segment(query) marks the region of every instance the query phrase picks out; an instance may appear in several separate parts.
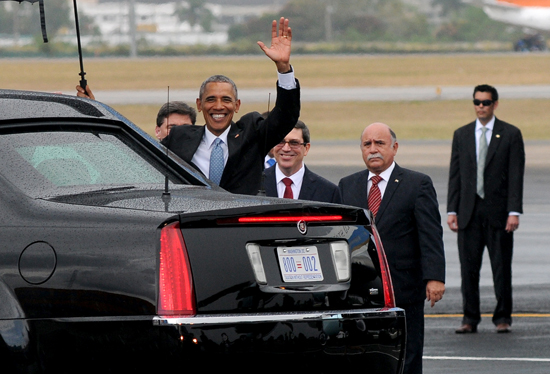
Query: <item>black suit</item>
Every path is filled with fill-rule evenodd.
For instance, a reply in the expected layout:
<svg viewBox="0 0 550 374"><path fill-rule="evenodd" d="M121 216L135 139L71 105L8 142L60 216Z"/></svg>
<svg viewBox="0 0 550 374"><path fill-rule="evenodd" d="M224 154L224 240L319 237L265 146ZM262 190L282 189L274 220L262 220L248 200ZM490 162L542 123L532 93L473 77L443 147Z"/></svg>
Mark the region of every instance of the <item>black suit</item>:
<svg viewBox="0 0 550 374"><path fill-rule="evenodd" d="M436 193L431 180L427 175L400 167L396 164L387 184L375 222L381 238L389 264L397 306L406 309L408 338L407 343L406 373L422 373L422 361L424 322L423 304L426 297L426 283L430 280L445 281L445 261L442 237L442 228ZM343 203L368 209L368 169L342 179L339 184Z"/></svg>
<svg viewBox="0 0 550 374"><path fill-rule="evenodd" d="M458 227L458 243L461 266L464 313L463 323L477 325L481 319L479 307L479 277L484 247L487 246L491 261L497 304L493 317L494 324L511 323L512 301L511 266L513 247L513 234L504 231L510 211L522 213L523 183L525 160L524 145L520 130L514 126L496 119L487 152L484 176L484 190L485 198L481 199L477 194L476 172L477 168L475 121L456 130L453 139L449 178L447 211L457 213Z"/></svg>
<svg viewBox="0 0 550 374"><path fill-rule="evenodd" d="M257 112L245 114L240 120L231 124L227 140L229 153L219 186L230 192L243 194L256 195L260 187L261 174L264 168L264 159L269 150L283 139L294 127L299 117L300 107L300 90L297 80L297 89L287 90L277 86L277 98L275 106L266 120ZM192 158L200 144L205 132L205 126L177 126L172 128L169 135L161 142L185 161L191 163Z"/></svg>
<svg viewBox="0 0 550 374"><path fill-rule="evenodd" d="M305 170L300 192L298 198L302 200L307 200L332 203L341 203L340 191L336 185L322 177L312 172L304 165ZM278 197L276 182L276 176L275 169L278 165L275 165L265 170L265 186L266 196L273 197Z"/></svg>

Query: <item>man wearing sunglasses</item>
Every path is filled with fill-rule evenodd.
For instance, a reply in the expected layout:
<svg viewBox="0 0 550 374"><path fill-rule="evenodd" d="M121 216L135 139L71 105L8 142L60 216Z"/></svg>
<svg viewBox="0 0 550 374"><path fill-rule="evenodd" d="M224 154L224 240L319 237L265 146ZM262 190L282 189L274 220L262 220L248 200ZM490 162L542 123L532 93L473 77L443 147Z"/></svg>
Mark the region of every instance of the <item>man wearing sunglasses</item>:
<svg viewBox="0 0 550 374"><path fill-rule="evenodd" d="M512 306L512 279L511 267L513 248L513 232L519 227L519 216L522 212L523 183L525 163L524 145L521 132L518 128L496 118L494 112L498 106L498 92L493 86L481 85L474 88L473 103L477 120L456 130L453 138L448 190L448 224L451 230L458 233L458 248L461 267L463 303L464 314L461 326L455 332L461 334L477 332L477 326L481 320L480 309L479 280L484 248L487 247L491 263L497 304L492 319L498 333L510 333Z"/></svg>
<svg viewBox="0 0 550 374"><path fill-rule="evenodd" d="M337 186L324 178L312 172L304 165L303 160L308 153L310 148L310 132L304 122L298 120L293 130L278 144L273 149L274 157L276 161L275 165L265 170L265 186L266 196L275 197L308 200L333 203L341 203L340 193Z"/></svg>

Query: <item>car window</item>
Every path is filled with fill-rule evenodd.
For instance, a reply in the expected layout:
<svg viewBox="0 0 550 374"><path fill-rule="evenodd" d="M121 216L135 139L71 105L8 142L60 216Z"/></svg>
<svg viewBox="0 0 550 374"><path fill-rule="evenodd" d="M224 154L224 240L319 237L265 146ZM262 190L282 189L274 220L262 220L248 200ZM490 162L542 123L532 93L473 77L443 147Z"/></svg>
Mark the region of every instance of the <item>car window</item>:
<svg viewBox="0 0 550 374"><path fill-rule="evenodd" d="M143 151L119 134L95 132L48 131L50 132L34 132L0 135L0 150L3 160L1 168L10 175L9 179L24 190L28 190L40 184L40 177L43 177L42 188L48 188L79 186L99 186L155 184L159 186L164 186L166 172L159 163L152 162Z"/></svg>

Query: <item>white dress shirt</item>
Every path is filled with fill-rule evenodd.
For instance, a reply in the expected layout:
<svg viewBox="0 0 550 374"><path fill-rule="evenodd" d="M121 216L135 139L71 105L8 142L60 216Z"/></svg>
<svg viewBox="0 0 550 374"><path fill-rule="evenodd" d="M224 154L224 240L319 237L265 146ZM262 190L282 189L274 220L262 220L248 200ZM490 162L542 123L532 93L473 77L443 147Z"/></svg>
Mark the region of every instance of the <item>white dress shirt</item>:
<svg viewBox="0 0 550 374"><path fill-rule="evenodd" d="M209 176L210 160L210 156L213 148L213 144L216 138L220 138L222 141L221 147L222 147L224 155L224 166L226 165L228 158L228 150L227 139L228 135L231 125L218 137L210 132L206 127L205 132L200 144L192 158L192 162L201 170L203 174L207 177Z"/></svg>
<svg viewBox="0 0 550 374"><path fill-rule="evenodd" d="M388 182L395 167L395 162L393 162L386 170L379 174L379 175L382 179L378 184L379 190L380 188L381 197L383 198ZM371 178L377 174L375 174L369 171L368 180L368 193L369 193L372 186L372 183Z"/></svg>
<svg viewBox="0 0 550 374"><path fill-rule="evenodd" d="M287 178L289 178L293 181L291 187L293 194L293 199L298 199L300 193L304 175L305 173L305 169L302 162L301 168L297 172L292 175ZM277 193L279 198L283 198L286 185L281 181L288 177L281 172L277 163L275 169L275 176L277 185Z"/></svg>
<svg viewBox="0 0 550 374"><path fill-rule="evenodd" d="M493 117L484 127L478 119L476 119L476 126L475 130L476 138L476 161L479 157L479 146L482 133L482 128L485 127L487 129L485 134L487 142L487 147L489 147L490 142L492 135L495 122L495 118L493 115Z"/></svg>

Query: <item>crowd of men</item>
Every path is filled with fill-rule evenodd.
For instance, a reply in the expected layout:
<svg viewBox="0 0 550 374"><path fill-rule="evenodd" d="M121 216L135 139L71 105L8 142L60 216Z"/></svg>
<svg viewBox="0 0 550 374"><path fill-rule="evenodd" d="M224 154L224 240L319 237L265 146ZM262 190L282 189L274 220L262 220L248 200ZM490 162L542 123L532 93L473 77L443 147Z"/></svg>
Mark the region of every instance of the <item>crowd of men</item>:
<svg viewBox="0 0 550 374"><path fill-rule="evenodd" d="M258 42L261 49L275 63L278 76L276 105L269 113L248 113L234 121L234 116L240 109L237 86L230 78L222 75L211 76L201 85L196 104L197 111L202 113L205 123L204 127L195 125L198 112L183 102L169 102L159 109L155 133L160 142L214 182L231 193L254 195L264 189L266 196L352 205L370 210L383 242L391 272L397 305L406 311L407 338L405 374L422 373L422 359L424 336L424 304L426 300L433 306L442 299L445 289L445 260L442 236L443 232L436 193L430 176L398 166L394 159L398 149L397 136L388 125L376 122L366 126L361 135L360 146L366 169L341 179L338 186L308 169L303 162L311 147L310 130L300 118L300 86L290 62L292 31L286 18L272 23L271 46ZM464 314L462 325L455 331L460 334L475 333L480 320L479 279L483 250L488 248L494 278L497 303L493 318L497 333L510 332L512 307L511 266L514 231L518 228L522 208L523 180L525 161L523 140L519 129L496 118L493 114L499 103L497 89L487 85L476 86L472 98L477 120L456 130L453 140L448 189L448 226L458 234L458 244L461 267ZM77 87L78 96L94 98L90 88Z"/></svg>

